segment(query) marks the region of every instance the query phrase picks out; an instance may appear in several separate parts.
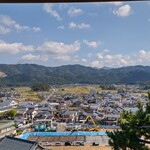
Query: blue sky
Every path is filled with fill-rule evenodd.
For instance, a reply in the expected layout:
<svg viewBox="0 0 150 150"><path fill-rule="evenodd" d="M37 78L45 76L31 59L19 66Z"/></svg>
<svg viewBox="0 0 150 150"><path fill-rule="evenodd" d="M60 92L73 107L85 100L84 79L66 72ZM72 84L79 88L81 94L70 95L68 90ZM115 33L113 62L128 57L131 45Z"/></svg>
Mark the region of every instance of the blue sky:
<svg viewBox="0 0 150 150"><path fill-rule="evenodd" d="M135 65L150 65L150 2L144 2L130 2L94 3L50 4L45 3L37 4L0 4L0 63L6 64L29 63L33 63L48 66L57 66L71 64L79 64L87 66L96 67L100 68L104 66L113 67L117 67Z"/></svg>

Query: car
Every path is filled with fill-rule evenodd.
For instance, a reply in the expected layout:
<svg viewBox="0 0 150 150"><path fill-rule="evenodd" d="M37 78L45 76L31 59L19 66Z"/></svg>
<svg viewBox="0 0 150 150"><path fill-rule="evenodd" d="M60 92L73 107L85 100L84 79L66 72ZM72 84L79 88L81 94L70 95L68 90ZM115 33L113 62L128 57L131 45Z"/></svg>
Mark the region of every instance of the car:
<svg viewBox="0 0 150 150"><path fill-rule="evenodd" d="M94 143L93 141L92 146L99 146L99 143L95 142Z"/></svg>
<svg viewBox="0 0 150 150"><path fill-rule="evenodd" d="M73 144L69 141L66 141L64 145L67 146L71 146Z"/></svg>
<svg viewBox="0 0 150 150"><path fill-rule="evenodd" d="M18 124L17 127L19 128L23 126L23 124Z"/></svg>
<svg viewBox="0 0 150 150"><path fill-rule="evenodd" d="M55 146L61 146L61 142L57 142L56 141Z"/></svg>
<svg viewBox="0 0 150 150"><path fill-rule="evenodd" d="M48 142L46 142L45 145L47 146L51 146L52 144Z"/></svg>
<svg viewBox="0 0 150 150"><path fill-rule="evenodd" d="M82 141L77 141L73 144L76 146L84 146L84 142Z"/></svg>

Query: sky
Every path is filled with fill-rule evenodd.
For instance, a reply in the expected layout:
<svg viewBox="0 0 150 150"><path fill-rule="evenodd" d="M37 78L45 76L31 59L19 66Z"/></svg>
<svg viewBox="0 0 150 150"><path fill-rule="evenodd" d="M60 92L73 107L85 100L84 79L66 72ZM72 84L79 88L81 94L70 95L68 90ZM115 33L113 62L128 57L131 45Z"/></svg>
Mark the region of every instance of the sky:
<svg viewBox="0 0 150 150"><path fill-rule="evenodd" d="M30 4L0 4L0 64L37 64L47 66L56 66L72 64L79 64L92 67L100 68L105 66L114 68L118 67L136 65L150 65L150 2L145 1L141 2L120 2L98 3L62 3L54 4L50 3Z"/></svg>

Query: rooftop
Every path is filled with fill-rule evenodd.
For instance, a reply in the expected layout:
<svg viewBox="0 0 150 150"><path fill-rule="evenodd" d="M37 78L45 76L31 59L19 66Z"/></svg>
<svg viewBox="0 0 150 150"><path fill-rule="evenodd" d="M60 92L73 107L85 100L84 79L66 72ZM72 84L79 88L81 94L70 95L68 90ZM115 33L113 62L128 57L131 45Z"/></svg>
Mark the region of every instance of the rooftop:
<svg viewBox="0 0 150 150"><path fill-rule="evenodd" d="M34 150L37 144L37 142L29 141L30 140L25 140L17 138L6 136L0 143L0 150Z"/></svg>
<svg viewBox="0 0 150 150"><path fill-rule="evenodd" d="M0 121L0 129L1 129L12 126L15 124L14 121L10 120L9 121L7 120L4 120Z"/></svg>

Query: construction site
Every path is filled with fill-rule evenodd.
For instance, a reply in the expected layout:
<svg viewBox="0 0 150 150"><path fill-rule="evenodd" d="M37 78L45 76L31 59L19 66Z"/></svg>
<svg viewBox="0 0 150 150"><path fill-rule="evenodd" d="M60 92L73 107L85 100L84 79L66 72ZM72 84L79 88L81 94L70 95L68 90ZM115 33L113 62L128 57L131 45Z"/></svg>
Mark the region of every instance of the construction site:
<svg viewBox="0 0 150 150"><path fill-rule="evenodd" d="M50 132L46 132L46 124L43 124L39 126L35 125L34 130L36 131L32 132L29 132L22 135L21 136L22 139L25 139L38 142L42 147L46 147L57 146L85 146L89 145L94 146L108 146L108 137L105 130L100 129L100 128L95 122L91 116L87 116L85 120L83 120L83 122L79 124L72 124L67 126L63 124L64 123L58 125L57 128L55 127L54 126L52 122L50 123L51 125L52 126L47 128L52 128L57 130L56 131Z"/></svg>

